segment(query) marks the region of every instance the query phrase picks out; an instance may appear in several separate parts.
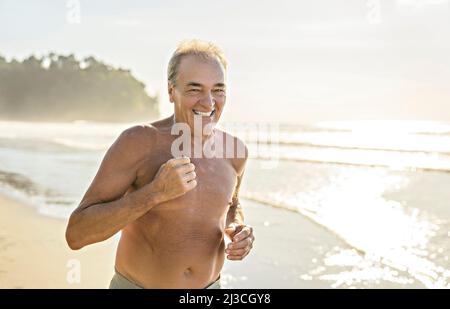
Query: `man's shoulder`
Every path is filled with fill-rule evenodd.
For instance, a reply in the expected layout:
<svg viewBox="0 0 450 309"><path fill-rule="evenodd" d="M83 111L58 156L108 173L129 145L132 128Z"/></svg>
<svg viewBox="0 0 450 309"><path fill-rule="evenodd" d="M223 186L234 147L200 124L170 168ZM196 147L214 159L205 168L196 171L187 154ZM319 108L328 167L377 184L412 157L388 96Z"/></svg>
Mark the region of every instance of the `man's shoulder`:
<svg viewBox="0 0 450 309"><path fill-rule="evenodd" d="M121 142L130 146L134 144L139 145L142 143L151 143L155 139L158 132L158 129L151 124L138 124L123 130L118 139Z"/></svg>
<svg viewBox="0 0 450 309"><path fill-rule="evenodd" d="M138 124L140 125L135 125L124 130L123 130L114 143L111 148L116 150L116 151L124 154L126 153L127 158L133 161L138 160L144 156L145 156L147 151L151 149L157 142L157 138L158 130L150 124Z"/></svg>
<svg viewBox="0 0 450 309"><path fill-rule="evenodd" d="M148 137L152 135L153 134L157 133L158 129L151 123L144 123L142 124L138 124L130 127L122 131L121 135L125 138L137 138Z"/></svg>

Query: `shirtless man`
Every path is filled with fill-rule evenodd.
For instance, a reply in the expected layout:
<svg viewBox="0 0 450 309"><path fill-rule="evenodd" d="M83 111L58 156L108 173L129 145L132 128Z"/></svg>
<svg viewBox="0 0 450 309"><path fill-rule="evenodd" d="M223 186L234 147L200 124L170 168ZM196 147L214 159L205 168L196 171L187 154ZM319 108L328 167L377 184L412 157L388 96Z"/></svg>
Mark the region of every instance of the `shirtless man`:
<svg viewBox="0 0 450 309"><path fill-rule="evenodd" d="M214 44L197 41L190 41L181 44L173 54L168 70L168 89L170 101L174 104L174 114L170 117L150 124L135 126L124 131L108 150L94 179L76 210L71 215L66 232L66 239L71 249L78 250L87 245L103 241L122 230L115 261L116 272L109 288L220 288L220 274L226 255L229 260L242 260L251 250L254 239L252 228L243 222L243 213L239 201L239 190L247 157L247 150L239 139L231 137L236 148L244 147L246 153L240 157L233 151L233 156L196 158L192 156L174 157L170 146L180 136L171 134L173 124L186 123L194 134L194 119L202 119L201 126L212 125L212 130L206 130L198 136L202 147L217 134L223 132L213 127L220 117L226 101L226 61L221 51ZM233 241L225 248L225 235Z"/></svg>

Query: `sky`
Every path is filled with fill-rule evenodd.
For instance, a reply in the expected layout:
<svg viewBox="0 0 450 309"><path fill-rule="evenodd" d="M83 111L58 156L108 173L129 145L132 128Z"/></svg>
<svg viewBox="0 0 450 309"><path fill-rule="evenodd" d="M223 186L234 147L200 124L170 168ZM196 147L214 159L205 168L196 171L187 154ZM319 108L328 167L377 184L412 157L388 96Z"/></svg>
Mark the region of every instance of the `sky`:
<svg viewBox="0 0 450 309"><path fill-rule="evenodd" d="M223 49L229 60L228 83L229 90L224 118L229 121L262 121L310 123L319 121L385 119L437 120L450 122L450 0L327 0L301 1L229 0L225 1L173 0L160 1L78 0L0 0L0 55L22 59L31 54L42 55L52 51L65 54L73 53L79 58L91 55L107 63L131 70L136 77L147 85L147 91L152 94L159 93L162 115L169 115L173 108L167 97L166 68L171 54L181 40L195 38L212 41Z"/></svg>

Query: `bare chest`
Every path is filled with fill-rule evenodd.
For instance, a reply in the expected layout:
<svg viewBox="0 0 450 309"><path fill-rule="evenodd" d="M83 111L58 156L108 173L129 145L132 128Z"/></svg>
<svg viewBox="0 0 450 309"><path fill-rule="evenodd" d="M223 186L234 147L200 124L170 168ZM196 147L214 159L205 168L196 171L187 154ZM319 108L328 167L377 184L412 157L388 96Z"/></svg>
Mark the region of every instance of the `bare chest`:
<svg viewBox="0 0 450 309"><path fill-rule="evenodd" d="M237 180L237 175L231 163L226 159L220 159L216 158L212 159L203 158L199 159L190 159L195 166L195 171L197 175L197 184L196 188L177 198L158 205L153 208L151 212L164 212L176 210L184 210L186 214L193 213L199 214L203 213L208 216L215 215L221 216L228 208L228 206L232 199ZM170 153L166 152L158 152L148 157L140 166L134 188L137 189L151 182L156 174L160 166L172 157Z"/></svg>

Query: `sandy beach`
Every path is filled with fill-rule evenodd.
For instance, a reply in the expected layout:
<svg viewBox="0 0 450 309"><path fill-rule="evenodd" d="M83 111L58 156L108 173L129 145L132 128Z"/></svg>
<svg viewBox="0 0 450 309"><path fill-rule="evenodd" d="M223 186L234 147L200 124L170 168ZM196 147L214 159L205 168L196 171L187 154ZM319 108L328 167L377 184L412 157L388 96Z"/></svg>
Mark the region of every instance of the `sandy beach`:
<svg viewBox="0 0 450 309"><path fill-rule="evenodd" d="M71 251L67 246L64 239L65 221L41 215L32 207L0 194L0 288L107 288L113 272L115 250L118 238L114 237L102 243L92 245L77 251ZM338 240L332 234L326 235L321 228L294 213L282 211L247 201L245 207L247 222L254 227L257 239L253 251L244 261L238 262L226 261L223 270L223 288L291 288L330 287L328 282L302 280L301 276L314 267L314 250L310 250L315 246L321 246L325 249L335 245ZM80 282L71 282L70 272L78 261L80 266ZM299 218L303 228L298 230Z"/></svg>
<svg viewBox="0 0 450 309"><path fill-rule="evenodd" d="M103 243L88 247L78 251L71 251L65 243L65 221L39 215L34 208L0 194L0 288L104 288L108 286L113 270L116 238L111 239ZM80 268L80 283L74 273L70 273L79 262Z"/></svg>

